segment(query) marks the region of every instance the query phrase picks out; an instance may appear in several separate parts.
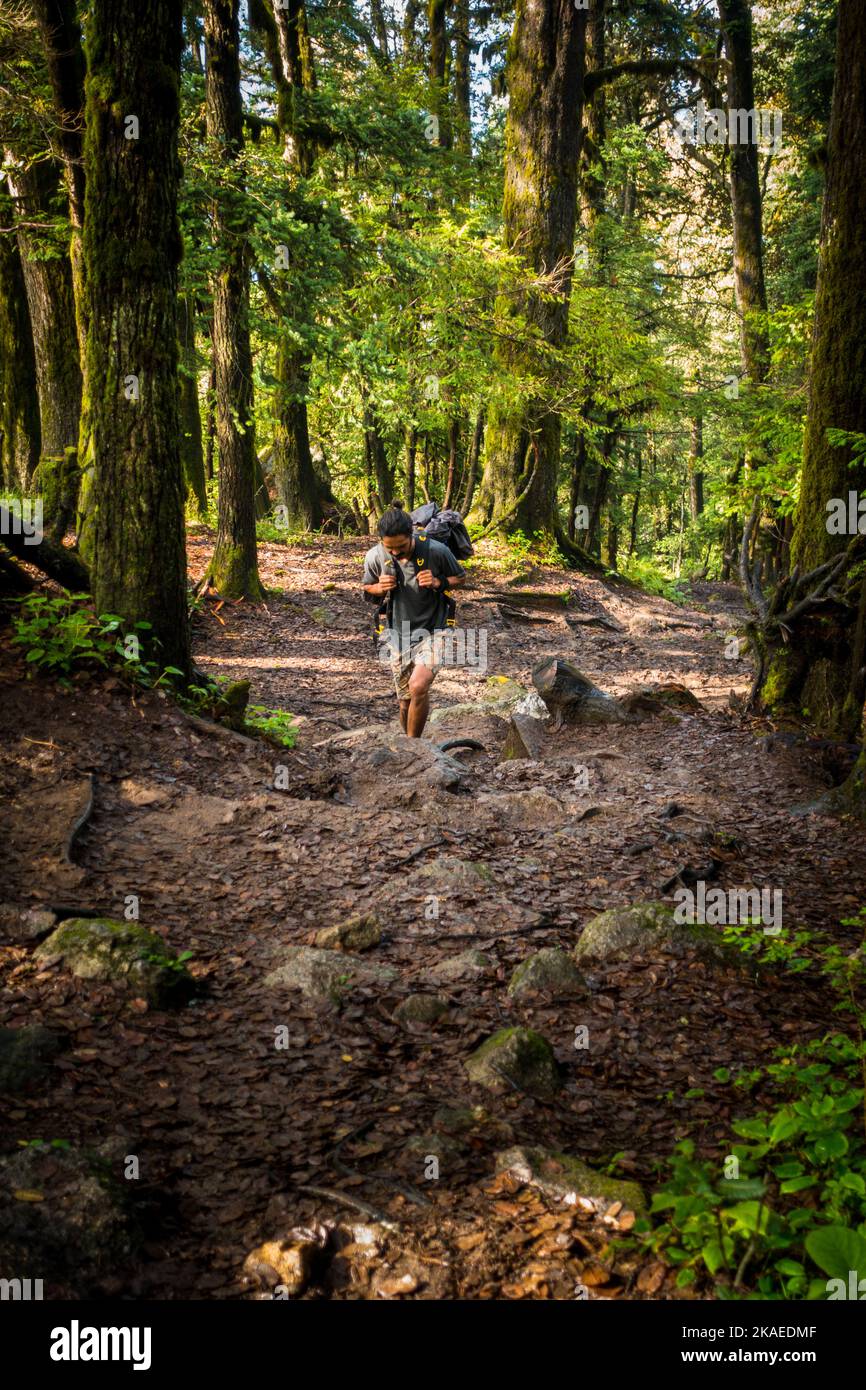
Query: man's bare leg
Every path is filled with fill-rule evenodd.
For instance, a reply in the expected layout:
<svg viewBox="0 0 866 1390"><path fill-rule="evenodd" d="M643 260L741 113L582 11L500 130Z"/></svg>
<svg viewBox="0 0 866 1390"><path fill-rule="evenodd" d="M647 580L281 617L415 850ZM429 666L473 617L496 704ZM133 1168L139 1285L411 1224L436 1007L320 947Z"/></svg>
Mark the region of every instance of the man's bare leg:
<svg viewBox="0 0 866 1390"><path fill-rule="evenodd" d="M422 735L429 712L429 691L434 678L433 672L422 664L416 664L409 680L410 701L409 705L406 732L410 738L417 738Z"/></svg>
<svg viewBox="0 0 866 1390"><path fill-rule="evenodd" d="M406 735L408 727L408 721L410 705L410 700L406 700L400 699L399 704L399 717L402 730Z"/></svg>

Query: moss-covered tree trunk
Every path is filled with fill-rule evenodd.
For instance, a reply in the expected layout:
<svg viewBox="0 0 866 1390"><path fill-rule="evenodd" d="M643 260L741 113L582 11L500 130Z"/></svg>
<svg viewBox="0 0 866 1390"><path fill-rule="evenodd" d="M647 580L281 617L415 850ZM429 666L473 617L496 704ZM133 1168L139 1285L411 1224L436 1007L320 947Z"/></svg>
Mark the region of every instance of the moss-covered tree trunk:
<svg viewBox="0 0 866 1390"><path fill-rule="evenodd" d="M136 0L93 0L89 13L86 94L84 255L88 318L87 379L90 383L90 504L87 510L88 552L96 611L121 614L128 623L150 622L159 664L189 669L189 653L178 393L178 352L176 322L177 274L182 248L177 216L181 0L152 0L146 8Z"/></svg>
<svg viewBox="0 0 866 1390"><path fill-rule="evenodd" d="M847 498L850 490L866 495L866 462L852 468L852 448L832 446L826 436L827 428L866 433L866 160L866 0L841 0L838 19L837 65L830 128L809 383L809 402L799 503L792 546L792 562L811 569L847 546L849 536L828 530L828 503L834 498Z"/></svg>
<svg viewBox="0 0 866 1390"><path fill-rule="evenodd" d="M862 460L853 468L851 447L835 447L827 440L827 428L863 433L866 429L866 192L866 0L841 0L839 8L835 82L830 124L809 383L809 400L799 501L791 547L791 562L807 573L847 548L852 538L847 528L838 533L828 528L828 505L833 498L847 500L850 491L866 496L866 467ZM832 603L805 615L791 641L772 640L765 654L766 674L760 697L771 708L791 706L807 711L817 722L849 733L857 727L862 701L857 676L865 661L862 626L857 623L858 585L849 586L846 603Z"/></svg>
<svg viewBox="0 0 866 1390"><path fill-rule="evenodd" d="M217 541L210 567L210 578L219 592L226 597L260 599L263 593L258 573L255 524L256 453L253 414L252 359L249 320L249 251L243 190L227 181L214 198L213 227L220 265L213 279L213 318L212 331L216 384L216 424L219 455L219 512ZM205 15L207 134L227 166L235 164L243 146L243 117L241 87L238 0L207 0Z"/></svg>
<svg viewBox="0 0 866 1390"><path fill-rule="evenodd" d="M49 224L55 224L65 209L56 165L49 159L27 166L13 158L6 180L15 205L18 240L34 346L36 382L40 411L42 457L61 460L68 448L77 448L82 395L82 376L80 367L71 264Z"/></svg>
<svg viewBox="0 0 866 1390"><path fill-rule="evenodd" d="M576 219L578 163L583 102L586 12L575 8L572 0L519 0L508 52L509 107L506 128L505 181L503 212L506 245L522 257L534 272L548 273L561 268L561 285L556 298L530 293L508 307L514 321L514 340L500 340L498 355L502 372L524 373L527 363L526 332L539 332L544 342L555 348L564 343L567 332ZM505 529L552 535L558 530L557 497L561 429L559 415L540 401L498 399L491 407L487 430L484 474L476 505L477 514L489 525L501 518Z"/></svg>
<svg viewBox="0 0 866 1390"><path fill-rule="evenodd" d="M15 490L26 486L38 462L40 447L39 401L36 391L36 368L32 332L29 317L23 271L14 230L14 216L11 198L0 183L0 488Z"/></svg>

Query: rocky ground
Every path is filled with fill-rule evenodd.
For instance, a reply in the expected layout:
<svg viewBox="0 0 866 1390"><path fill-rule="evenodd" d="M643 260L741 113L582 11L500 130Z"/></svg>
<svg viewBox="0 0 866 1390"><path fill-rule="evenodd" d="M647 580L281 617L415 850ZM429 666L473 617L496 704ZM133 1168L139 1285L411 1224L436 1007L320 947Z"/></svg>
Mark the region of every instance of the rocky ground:
<svg viewBox="0 0 866 1390"><path fill-rule="evenodd" d="M838 768L740 712L752 671L729 643L743 617L735 588L698 584L685 606L561 570L526 571L490 555L475 565L459 614L487 661L440 674L427 740L412 743L399 734L390 675L376 663L359 588L364 542L315 539L303 547L262 546L267 605L204 603L196 628L197 664L210 674L252 681L252 703L298 715L299 741L291 752L191 719L159 693L133 695L118 677L82 675L68 688L33 679L0 628L0 792L3 801L2 1016L1 1046L0 1250L46 1281L46 1293L168 1298L343 1297L422 1298L671 1297L672 1273L628 1240L635 1216L677 1139L690 1133L703 1153L724 1153L741 1098L713 1072L765 1062L776 1045L822 1033L833 1015L818 973L755 972L703 941L670 932L667 914L599 914L672 898L675 885L703 877L720 886L781 890L786 936L802 925L831 931L864 900L863 831L814 807ZM536 663L548 656L571 661L611 696L672 684L686 689L618 704L616 722L528 726L534 757L501 758ZM202 533L190 544L193 576L202 573L211 541ZM442 753L437 743L466 735L484 746Z"/></svg>

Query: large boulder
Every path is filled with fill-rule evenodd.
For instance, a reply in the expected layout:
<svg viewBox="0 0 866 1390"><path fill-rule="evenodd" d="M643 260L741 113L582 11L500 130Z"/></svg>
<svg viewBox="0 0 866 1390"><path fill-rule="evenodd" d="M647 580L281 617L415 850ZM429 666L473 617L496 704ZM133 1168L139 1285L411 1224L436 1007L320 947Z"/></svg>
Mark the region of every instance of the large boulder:
<svg viewBox="0 0 866 1390"><path fill-rule="evenodd" d="M516 998L533 993L561 996L573 996L586 993L587 988L585 980L567 952L558 948L545 948L528 957L513 971L507 992Z"/></svg>
<svg viewBox="0 0 866 1390"><path fill-rule="evenodd" d="M516 1089L547 1100L554 1096L561 1086L559 1070L550 1044L543 1036L529 1029L518 1027L506 1027L486 1040L465 1062L465 1069L471 1081L495 1093Z"/></svg>
<svg viewBox="0 0 866 1390"><path fill-rule="evenodd" d="M597 1172L578 1159L546 1149L518 1146L499 1153L496 1159L496 1172L509 1171L521 1181L537 1187L556 1200L574 1200L576 1196L588 1198L606 1206L618 1201L629 1210L639 1212L645 1208L646 1200L640 1185L635 1182L616 1179Z"/></svg>
<svg viewBox="0 0 866 1390"><path fill-rule="evenodd" d="M73 918L63 922L35 952L35 959L44 966L60 963L78 978L118 983L134 994L146 997L154 1006L161 1007L183 1003L195 992L195 985L182 960L167 948L161 936L133 922L119 922L108 918L86 919Z"/></svg>
<svg viewBox="0 0 866 1390"><path fill-rule="evenodd" d="M604 960L662 949L678 954L694 951L708 959L720 963L730 960L732 954L715 928L701 924L677 923L671 906L661 902L645 902L611 909L595 917L586 925L572 955L579 961L590 959Z"/></svg>
<svg viewBox="0 0 866 1390"><path fill-rule="evenodd" d="M629 722L629 717L614 697L601 690L569 661L551 656L540 661L532 668L532 676L536 689L553 717L553 725L558 728L564 723L582 725L621 723Z"/></svg>
<svg viewBox="0 0 866 1390"><path fill-rule="evenodd" d="M339 1004L354 986L386 986L397 977L397 971L390 967L373 963L345 953L296 945L280 951L280 964L265 977L264 984L269 987L297 990L315 1004Z"/></svg>
<svg viewBox="0 0 866 1390"><path fill-rule="evenodd" d="M11 1029L0 1029L0 1093L17 1093L26 1091L40 1084L48 1076L50 1063L65 1046L64 1036L37 1025Z"/></svg>

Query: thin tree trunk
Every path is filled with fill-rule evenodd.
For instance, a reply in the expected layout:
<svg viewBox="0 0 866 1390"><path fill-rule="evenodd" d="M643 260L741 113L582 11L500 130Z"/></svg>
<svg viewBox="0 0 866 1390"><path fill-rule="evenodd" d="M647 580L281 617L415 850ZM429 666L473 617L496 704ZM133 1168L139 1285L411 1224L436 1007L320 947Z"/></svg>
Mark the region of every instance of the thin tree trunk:
<svg viewBox="0 0 866 1390"><path fill-rule="evenodd" d="M207 505L201 418L198 388L199 366L195 342L195 303L192 294L185 294L179 300L180 384L181 452L183 472L187 490L194 498L200 515L206 511Z"/></svg>
<svg viewBox="0 0 866 1390"><path fill-rule="evenodd" d="M629 547L629 556L633 555L636 549L638 528L639 511L641 496L642 466L642 450L638 446L636 463L637 477L637 485L634 494L630 526Z"/></svg>
<svg viewBox="0 0 866 1390"><path fill-rule="evenodd" d="M52 206L59 178L53 161L45 161L26 169L11 156L12 163L6 178L15 205L18 244L25 286L34 347L37 393L39 398L42 456L56 460L64 458L65 450L78 448L82 387L71 265L67 255L58 255L56 238L28 224L56 218Z"/></svg>
<svg viewBox="0 0 866 1390"><path fill-rule="evenodd" d="M696 522L704 510L704 498L703 491L704 477L701 465L703 457L703 421L699 415L692 419L690 452L688 468L691 521Z"/></svg>
<svg viewBox="0 0 866 1390"><path fill-rule="evenodd" d="M224 597L260 599L263 593L258 573L255 524L256 453L253 417L252 368L249 317L248 250L244 213L239 213L237 191L222 187L217 192L213 212L214 234L222 262L213 279L213 341L216 383L216 422L219 457L219 516L217 540L209 571L214 586ZM228 167L234 164L243 147L238 0L207 0L205 14L207 135Z"/></svg>
<svg viewBox="0 0 866 1390"><path fill-rule="evenodd" d="M40 448L39 402L36 390L36 363L23 272L16 237L11 231L14 225L14 214L11 200L0 184L0 488L14 490L26 488L38 463Z"/></svg>
<svg viewBox="0 0 866 1390"><path fill-rule="evenodd" d="M769 347L766 324L761 318L767 307L763 262L762 213L758 144L747 142L730 144L727 155L733 224L735 290L739 321L741 358L744 373L755 383L764 382L769 368ZM728 110L750 111L755 109L753 72L752 17L750 0L718 0L728 66Z"/></svg>

